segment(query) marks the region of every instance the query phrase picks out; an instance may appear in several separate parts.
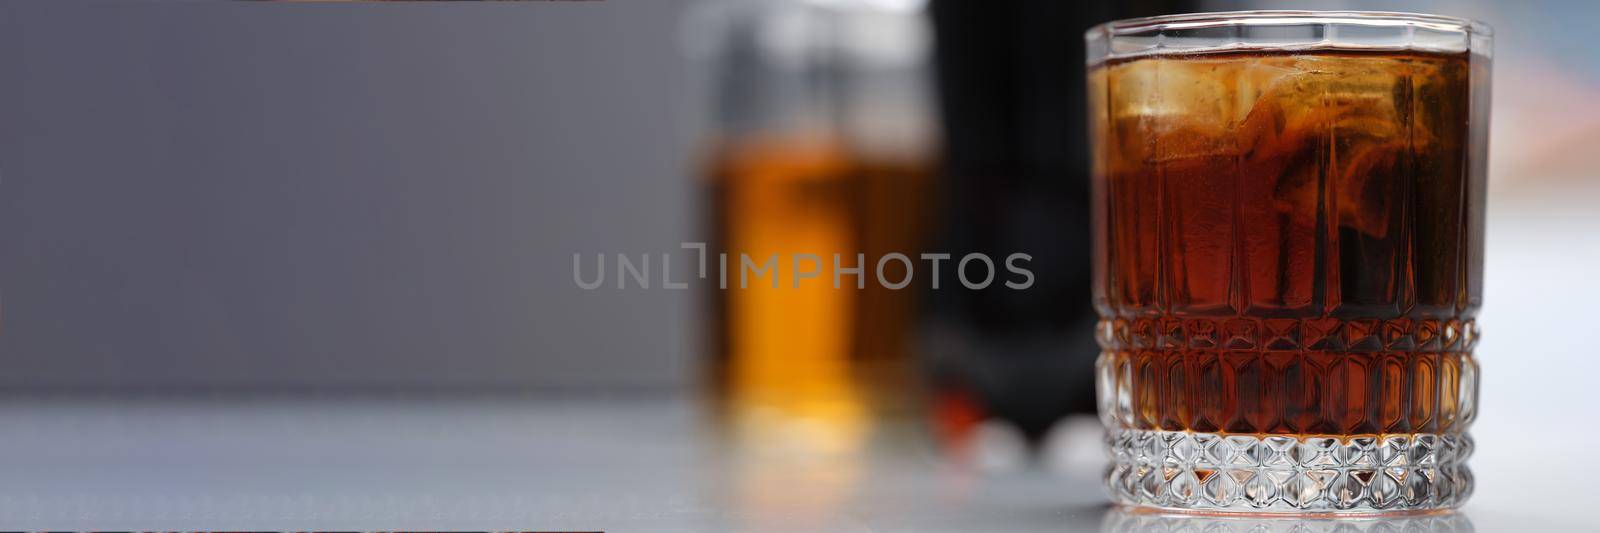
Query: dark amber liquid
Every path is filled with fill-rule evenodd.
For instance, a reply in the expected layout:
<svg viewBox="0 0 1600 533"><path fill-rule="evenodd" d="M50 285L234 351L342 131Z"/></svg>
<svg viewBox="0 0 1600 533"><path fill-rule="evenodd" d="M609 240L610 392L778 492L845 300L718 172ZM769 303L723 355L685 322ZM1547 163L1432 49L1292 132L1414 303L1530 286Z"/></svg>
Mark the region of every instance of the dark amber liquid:
<svg viewBox="0 0 1600 533"><path fill-rule="evenodd" d="M1103 414L1123 427L1234 433L1334 435L1460 431L1475 412L1477 367L1469 352L1477 336L1474 318L1481 301L1487 101L1485 57L1412 52L1255 51L1139 58L1102 64L1089 73L1094 151L1096 304L1103 321L1101 371Z"/></svg>

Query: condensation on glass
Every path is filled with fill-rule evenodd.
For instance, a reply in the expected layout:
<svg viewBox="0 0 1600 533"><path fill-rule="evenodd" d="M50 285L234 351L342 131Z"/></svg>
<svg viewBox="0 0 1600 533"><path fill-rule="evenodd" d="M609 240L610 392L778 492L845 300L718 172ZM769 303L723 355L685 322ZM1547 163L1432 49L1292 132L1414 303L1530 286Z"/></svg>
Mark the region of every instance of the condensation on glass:
<svg viewBox="0 0 1600 533"><path fill-rule="evenodd" d="M1478 410L1477 313L1481 303L1490 56L1488 28L1477 22L1431 15L1276 11L1167 16L1107 23L1088 31L1089 99L1093 152L1095 302L1099 315L1098 395L1111 463L1104 478L1113 500L1125 505L1212 512L1366 514L1458 507L1472 492L1473 477L1465 462L1475 446L1467 430Z"/></svg>

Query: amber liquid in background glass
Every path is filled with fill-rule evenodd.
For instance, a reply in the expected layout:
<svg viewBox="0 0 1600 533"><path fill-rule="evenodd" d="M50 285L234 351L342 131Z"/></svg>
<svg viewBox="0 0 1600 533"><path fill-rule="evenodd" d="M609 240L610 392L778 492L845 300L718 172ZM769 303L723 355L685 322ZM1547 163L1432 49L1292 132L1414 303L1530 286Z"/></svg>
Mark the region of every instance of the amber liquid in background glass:
<svg viewBox="0 0 1600 533"><path fill-rule="evenodd" d="M1469 124L1468 116L1487 117L1486 58L1461 54L1385 51L1237 51L1113 60L1090 70L1091 132L1094 138L1095 304L1102 317L1100 373L1102 415L1114 426L1137 429L1242 434L1325 436L1462 432L1476 411L1475 315L1481 303L1486 124Z"/></svg>
<svg viewBox="0 0 1600 533"><path fill-rule="evenodd" d="M916 158L868 157L822 139L747 139L727 145L711 159L708 171L713 235L710 260L715 264L717 252L727 252L727 289L713 289L714 381L733 408L757 407L788 415L835 421L862 418L877 404L898 399L912 375L908 336L914 320L915 289L890 290L873 281L875 261L891 251L915 255L923 235L931 165ZM747 287L740 288L740 252L759 265L778 253L779 287L773 288L770 276L750 279ZM794 287L794 256L815 253L819 264L803 261L801 268L819 273ZM833 254L840 254L842 267L864 266L860 274L843 275L840 289L833 288ZM903 279L903 264L892 262L885 267L886 279ZM856 279L868 276L865 288L857 289ZM865 253L866 264L858 264L856 253Z"/></svg>

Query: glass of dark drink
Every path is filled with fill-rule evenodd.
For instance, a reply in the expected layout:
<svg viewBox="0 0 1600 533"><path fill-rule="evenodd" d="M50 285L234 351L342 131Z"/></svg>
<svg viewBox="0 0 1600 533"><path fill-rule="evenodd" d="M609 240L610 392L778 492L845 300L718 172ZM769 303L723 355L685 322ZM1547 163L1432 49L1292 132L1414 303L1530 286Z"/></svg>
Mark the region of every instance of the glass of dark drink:
<svg viewBox="0 0 1600 533"><path fill-rule="evenodd" d="M1266 11L1168 16L1105 23L1088 31L1090 131L1093 139L1094 295L1099 323L1098 395L1110 462L1104 481L1118 504L1178 511L1354 515L1420 512L1457 507L1473 492L1473 478L1465 463L1475 447L1467 429L1478 411L1479 366L1473 354L1482 289L1487 126L1489 115L1490 30L1481 23L1449 17L1392 13Z"/></svg>

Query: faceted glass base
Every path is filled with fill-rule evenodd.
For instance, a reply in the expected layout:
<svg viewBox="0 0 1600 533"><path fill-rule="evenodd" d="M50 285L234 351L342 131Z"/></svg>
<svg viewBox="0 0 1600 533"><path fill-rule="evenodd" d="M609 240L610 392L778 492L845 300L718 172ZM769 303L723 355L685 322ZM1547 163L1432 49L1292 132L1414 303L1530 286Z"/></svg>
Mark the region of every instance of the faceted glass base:
<svg viewBox="0 0 1600 533"><path fill-rule="evenodd" d="M1473 487L1472 474L1465 464L1474 446L1471 436L1422 434L1350 437L1346 438L1238 435L1170 431L1111 429L1106 442L1111 463L1104 478L1113 501L1126 505L1181 511L1308 514L1382 514L1455 508L1469 497Z"/></svg>

